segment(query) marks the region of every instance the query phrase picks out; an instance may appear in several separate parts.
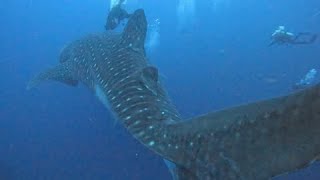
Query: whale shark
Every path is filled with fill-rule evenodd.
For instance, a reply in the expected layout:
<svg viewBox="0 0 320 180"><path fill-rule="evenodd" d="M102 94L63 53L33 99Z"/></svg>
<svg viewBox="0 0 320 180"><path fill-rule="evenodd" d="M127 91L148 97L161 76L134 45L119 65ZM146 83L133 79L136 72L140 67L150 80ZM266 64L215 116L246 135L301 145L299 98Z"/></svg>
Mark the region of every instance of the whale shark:
<svg viewBox="0 0 320 180"><path fill-rule="evenodd" d="M142 9L137 9L130 18L122 33L110 32L112 31L88 35L71 43L62 51L58 65L41 72L28 82L27 90L33 88L45 81L57 81L75 87L81 82L90 89L107 108L111 110L117 120L140 142L149 149L174 165L172 171L174 180L199 180L224 179L263 180L300 169L320 160L320 84L316 86L285 96L242 105L198 116L187 120L183 120L162 84L158 74L158 69L149 62L144 47L146 37L147 25L145 14Z"/></svg>

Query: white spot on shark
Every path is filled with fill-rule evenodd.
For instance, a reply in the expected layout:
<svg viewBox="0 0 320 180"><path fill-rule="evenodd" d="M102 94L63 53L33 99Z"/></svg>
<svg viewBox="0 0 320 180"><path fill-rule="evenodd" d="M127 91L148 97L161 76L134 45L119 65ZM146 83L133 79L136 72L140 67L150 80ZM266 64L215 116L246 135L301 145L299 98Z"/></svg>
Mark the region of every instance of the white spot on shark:
<svg viewBox="0 0 320 180"><path fill-rule="evenodd" d="M120 112L123 113L129 109L127 108L125 108Z"/></svg>
<svg viewBox="0 0 320 180"><path fill-rule="evenodd" d="M144 135L145 133L146 132L142 131L138 133L139 138L140 137Z"/></svg>
<svg viewBox="0 0 320 180"><path fill-rule="evenodd" d="M137 125L141 123L141 121L136 121L135 120L134 125Z"/></svg>
<svg viewBox="0 0 320 180"><path fill-rule="evenodd" d="M148 146L152 146L156 143L154 141L150 141L148 144L150 145Z"/></svg>

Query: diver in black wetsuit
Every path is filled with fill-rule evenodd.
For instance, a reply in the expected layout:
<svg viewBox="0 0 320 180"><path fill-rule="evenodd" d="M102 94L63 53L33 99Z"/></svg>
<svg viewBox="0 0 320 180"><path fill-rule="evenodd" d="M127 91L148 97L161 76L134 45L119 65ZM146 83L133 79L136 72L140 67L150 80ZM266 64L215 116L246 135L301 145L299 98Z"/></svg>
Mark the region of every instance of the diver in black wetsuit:
<svg viewBox="0 0 320 180"><path fill-rule="evenodd" d="M279 26L277 30L272 34L271 38L272 40L269 46L276 44L282 45L283 44L310 44L314 43L317 38L317 36L316 34L308 33L299 33L296 35L292 34L294 33L288 32L286 31L284 26Z"/></svg>
<svg viewBox="0 0 320 180"><path fill-rule="evenodd" d="M112 30L116 28L120 23L123 20L130 17L130 13L129 15L126 10L122 9L121 6L124 1L125 0L119 0L119 3L112 8L108 15L106 24L105 26L106 30Z"/></svg>

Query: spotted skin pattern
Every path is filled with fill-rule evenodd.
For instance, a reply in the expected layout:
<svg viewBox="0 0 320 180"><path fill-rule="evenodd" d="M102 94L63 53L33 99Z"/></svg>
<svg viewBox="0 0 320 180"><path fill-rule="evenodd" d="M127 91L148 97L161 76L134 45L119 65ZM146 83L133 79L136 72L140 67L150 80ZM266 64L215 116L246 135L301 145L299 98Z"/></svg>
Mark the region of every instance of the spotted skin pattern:
<svg viewBox="0 0 320 180"><path fill-rule="evenodd" d="M185 121L181 119L179 114L159 81L157 68L153 67L147 60L144 47L147 25L144 13L141 9L134 12L122 34L107 32L89 35L71 43L62 51L58 65L41 73L29 82L28 89L33 88L43 81L52 80L58 81L75 87L79 82L83 83L96 94L103 104L111 110L115 116L128 130L134 137L151 150L174 164L173 179L189 180L234 179L254 180L267 179L277 175L298 169L319 159L320 149L320 90L319 86L288 96L250 104L211 113Z"/></svg>

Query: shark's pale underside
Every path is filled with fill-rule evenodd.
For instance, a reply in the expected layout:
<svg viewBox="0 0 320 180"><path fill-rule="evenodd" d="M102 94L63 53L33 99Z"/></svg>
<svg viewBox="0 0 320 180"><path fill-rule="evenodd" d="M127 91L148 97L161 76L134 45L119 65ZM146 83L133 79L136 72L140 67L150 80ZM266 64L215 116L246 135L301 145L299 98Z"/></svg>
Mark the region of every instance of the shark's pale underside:
<svg viewBox="0 0 320 180"><path fill-rule="evenodd" d="M110 108L117 118L127 129L132 135L151 150L176 165L174 172L175 179L191 180L232 179L255 180L266 179L301 168L319 159L320 149L320 85L315 87L287 96L241 106L208 114L186 121L182 121L177 111L170 101L158 78L158 70L148 62L145 54L144 47L147 25L144 11L140 9L134 12L122 34L107 32L99 34L89 35L68 45L61 54L60 63L56 66L41 73L30 81L27 88L31 88L46 80L56 80L74 86L81 82L91 89L98 97L104 105Z"/></svg>

